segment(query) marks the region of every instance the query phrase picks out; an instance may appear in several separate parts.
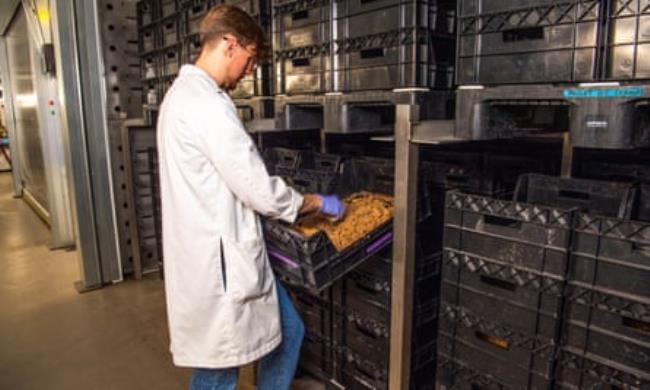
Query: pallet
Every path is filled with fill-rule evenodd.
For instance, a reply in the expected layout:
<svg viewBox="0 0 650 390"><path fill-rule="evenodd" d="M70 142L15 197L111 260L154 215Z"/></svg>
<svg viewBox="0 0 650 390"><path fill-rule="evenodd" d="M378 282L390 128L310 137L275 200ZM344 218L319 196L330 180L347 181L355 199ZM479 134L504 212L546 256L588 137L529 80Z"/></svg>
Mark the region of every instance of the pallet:
<svg viewBox="0 0 650 390"><path fill-rule="evenodd" d="M617 83L594 84L534 85L514 85L490 87L474 86L460 87L457 92L455 136L466 140L480 140L525 137L569 132L572 145L576 147L614 149L630 149L650 146L650 84L635 84L621 85Z"/></svg>

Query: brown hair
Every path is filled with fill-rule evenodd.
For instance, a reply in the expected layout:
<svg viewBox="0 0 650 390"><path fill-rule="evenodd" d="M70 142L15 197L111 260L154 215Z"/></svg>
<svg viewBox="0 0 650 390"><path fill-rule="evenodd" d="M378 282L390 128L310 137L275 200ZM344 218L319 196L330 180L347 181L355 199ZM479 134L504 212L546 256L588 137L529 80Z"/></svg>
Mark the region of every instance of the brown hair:
<svg viewBox="0 0 650 390"><path fill-rule="evenodd" d="M208 44L217 40L221 40L226 34L231 34L244 46L256 44L257 56L260 60L267 59L270 55L270 49L264 32L257 22L248 14L240 8L234 6L221 4L212 8L203 19L200 24L200 37L202 50Z"/></svg>

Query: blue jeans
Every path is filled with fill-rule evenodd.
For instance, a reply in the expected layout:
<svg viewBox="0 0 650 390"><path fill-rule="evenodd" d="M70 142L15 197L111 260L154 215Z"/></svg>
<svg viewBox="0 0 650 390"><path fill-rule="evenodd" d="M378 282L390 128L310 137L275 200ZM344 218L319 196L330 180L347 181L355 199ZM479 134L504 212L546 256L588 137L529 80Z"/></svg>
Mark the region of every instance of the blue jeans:
<svg viewBox="0 0 650 390"><path fill-rule="evenodd" d="M305 331L304 325L285 289L277 280L276 282L280 311L282 331L282 343L270 353L261 359L258 364L257 390L278 390L289 389L294 376ZM221 369L210 369L194 368L190 384L190 390L232 390L236 389L239 367Z"/></svg>

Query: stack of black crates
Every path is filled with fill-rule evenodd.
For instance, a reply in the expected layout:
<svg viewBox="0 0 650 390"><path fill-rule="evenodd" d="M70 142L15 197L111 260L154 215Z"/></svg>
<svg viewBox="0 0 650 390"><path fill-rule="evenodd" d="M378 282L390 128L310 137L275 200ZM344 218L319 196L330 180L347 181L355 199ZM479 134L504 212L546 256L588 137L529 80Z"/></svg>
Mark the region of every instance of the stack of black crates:
<svg viewBox="0 0 650 390"><path fill-rule="evenodd" d="M650 278L649 257L645 249L649 241L650 224L637 219L647 207L639 183L570 179L531 174L520 177L515 196L510 199L481 196L454 191L448 193L446 203L444 260L441 299L439 346L439 384L447 388L594 388L607 383L615 388L647 388L650 384L648 372L648 323L650 296L647 283Z"/></svg>
<svg viewBox="0 0 650 390"><path fill-rule="evenodd" d="M152 131L144 131L130 137L130 152L131 170L133 177L133 184L136 222L139 248L135 248L139 253L143 272L162 271L162 230L158 160Z"/></svg>
<svg viewBox="0 0 650 390"><path fill-rule="evenodd" d="M645 1L611 0L521 1L460 0L459 4L457 80L459 86L456 109L456 137L472 140L523 137L544 133L569 132L573 146L589 148L628 149L647 146L650 132L648 103L650 92L650 61L643 55L650 46L650 9Z"/></svg>
<svg viewBox="0 0 650 390"><path fill-rule="evenodd" d="M440 109L424 111L429 117L447 118L450 114L455 55L455 1L421 0L383 0L375 1L353 0L341 1L273 0L273 33L275 56L276 98L275 102L276 126L282 129L322 129L331 133L372 132L393 131L395 105L412 101L424 101Z"/></svg>
<svg viewBox="0 0 650 390"><path fill-rule="evenodd" d="M573 150L570 172L575 178L528 174L519 177L514 194L480 195L455 190L446 194L438 363L438 386L449 389L555 388L568 389L618 388L633 389L650 388L650 329L650 258L646 249L650 232L648 208L648 152L633 149L649 146L650 120L647 109L650 71L642 55L648 43L650 7L645 2L621 0L509 1L459 0L458 23L456 137L475 140L524 138L549 133L569 132L570 145L564 147L593 148Z"/></svg>
<svg viewBox="0 0 650 390"><path fill-rule="evenodd" d="M271 260L277 273L287 284L306 326L307 334L304 341L300 363L302 370L326 382L352 389L386 389L389 371L390 294L392 257L392 246L387 246L319 291L304 288L310 284L294 274L287 275L271 254ZM558 167L553 164L554 158L543 160L541 156L554 157L548 151L552 148L535 145L532 151L518 146L518 154L508 155L512 145L492 144L449 150L433 147L423 150L416 244L416 280L413 317L414 335L412 351L412 389L431 389L435 386L441 258L445 191L449 189L461 189L470 193L496 195L513 192L517 175L527 172L556 173ZM322 178L335 176L331 166L343 167L347 164L359 165L360 161L373 167L366 179L369 183L361 184L388 194L393 192L394 165L392 160L366 157L353 158L287 150L277 149L264 153L270 172L285 176L289 183L304 191L326 192L335 187ZM308 168L301 174L296 155L301 155ZM321 166L320 180L313 172L315 166ZM267 244L272 249L276 244L273 240Z"/></svg>
<svg viewBox="0 0 650 390"><path fill-rule="evenodd" d="M139 49L141 60L141 79L143 87L144 103L154 107L161 103L165 93L177 75L182 64L195 62L201 46L199 34L200 23L211 7L220 4L229 4L237 6L246 11L256 19L270 38L270 2L259 0L141 0L138 5ZM271 84L271 63L266 61L259 64L255 72L241 81L237 89L231 92L233 99L247 99L255 97L267 97L272 95Z"/></svg>

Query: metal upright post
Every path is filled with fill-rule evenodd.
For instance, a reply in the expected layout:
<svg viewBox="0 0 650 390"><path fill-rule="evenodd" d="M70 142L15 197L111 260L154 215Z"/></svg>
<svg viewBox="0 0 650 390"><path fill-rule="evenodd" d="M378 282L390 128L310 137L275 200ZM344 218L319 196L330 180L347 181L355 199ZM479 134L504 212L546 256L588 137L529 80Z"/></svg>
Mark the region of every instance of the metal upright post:
<svg viewBox="0 0 650 390"><path fill-rule="evenodd" d="M573 146L571 140L570 132L566 131L563 135L562 159L561 164L561 176L565 178L571 178L573 174Z"/></svg>
<svg viewBox="0 0 650 390"><path fill-rule="evenodd" d="M415 244L417 185L418 153L418 146L411 139L413 124L417 117L418 106L406 105L398 105L396 111L395 140L395 191L394 232L392 274L390 339L389 382L389 390L409 389L411 358L411 341L413 302L413 288L415 268Z"/></svg>

